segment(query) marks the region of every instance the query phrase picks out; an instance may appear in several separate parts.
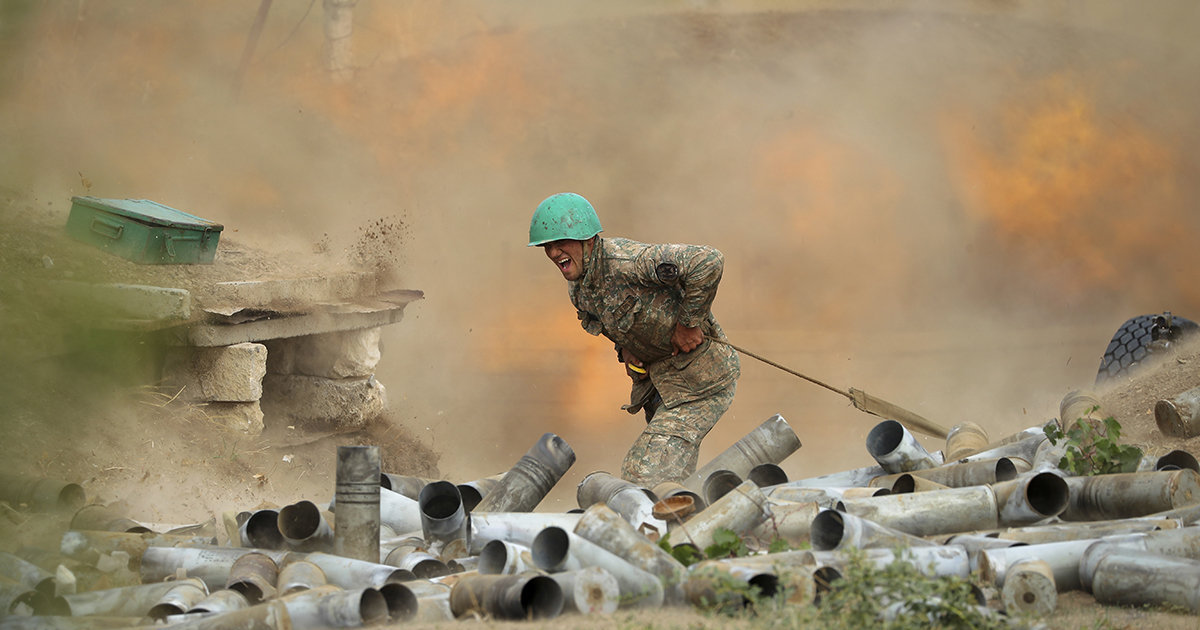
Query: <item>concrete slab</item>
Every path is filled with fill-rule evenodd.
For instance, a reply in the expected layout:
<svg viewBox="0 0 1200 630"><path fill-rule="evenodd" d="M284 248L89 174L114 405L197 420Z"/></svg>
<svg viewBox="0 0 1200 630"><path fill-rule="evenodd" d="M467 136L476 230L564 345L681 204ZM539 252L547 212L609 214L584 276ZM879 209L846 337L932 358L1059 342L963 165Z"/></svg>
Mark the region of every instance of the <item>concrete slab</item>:
<svg viewBox="0 0 1200 630"><path fill-rule="evenodd" d="M423 292L412 290L398 290L379 294L368 299L330 304L318 304L293 312L261 312L256 314L257 319L246 321L247 314L239 312L227 318L210 312L208 322L178 327L174 332L174 339L179 344L203 347L222 346L251 342L378 327L402 321L404 308L410 303L423 298Z"/></svg>
<svg viewBox="0 0 1200 630"><path fill-rule="evenodd" d="M371 296L378 292L376 274L364 272L343 272L320 277L307 277L245 281L218 282L196 290L195 298L199 306L205 310L229 315L244 309L278 308L296 304L333 303L353 300L359 296Z"/></svg>

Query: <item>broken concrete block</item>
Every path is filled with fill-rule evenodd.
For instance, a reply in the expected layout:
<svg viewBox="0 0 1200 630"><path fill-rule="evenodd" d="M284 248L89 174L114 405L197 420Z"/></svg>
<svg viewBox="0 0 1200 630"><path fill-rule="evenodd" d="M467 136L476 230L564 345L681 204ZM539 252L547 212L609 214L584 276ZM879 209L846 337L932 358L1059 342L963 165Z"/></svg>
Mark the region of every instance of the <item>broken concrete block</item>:
<svg viewBox="0 0 1200 630"><path fill-rule="evenodd" d="M285 422L298 428L329 430L355 430L382 414L387 407L385 387L373 378L332 379L302 375L290 375L268 374L264 380L264 394L262 402L265 413L271 417L273 422Z"/></svg>
<svg viewBox="0 0 1200 630"><path fill-rule="evenodd" d="M209 418L227 429L248 435L256 436L262 433L264 426L264 414L258 400L251 402L210 402L204 406L204 411Z"/></svg>
<svg viewBox="0 0 1200 630"><path fill-rule="evenodd" d="M168 351L164 365L164 385L183 389L180 399L192 401L248 402L259 400L262 396L262 379L266 372L267 346L255 343L240 343L235 345L209 348L173 348Z"/></svg>
<svg viewBox="0 0 1200 630"><path fill-rule="evenodd" d="M336 379L367 377L374 373L381 356L382 327L375 327L366 329L335 332L267 341L268 355L267 372L274 374L296 374Z"/></svg>

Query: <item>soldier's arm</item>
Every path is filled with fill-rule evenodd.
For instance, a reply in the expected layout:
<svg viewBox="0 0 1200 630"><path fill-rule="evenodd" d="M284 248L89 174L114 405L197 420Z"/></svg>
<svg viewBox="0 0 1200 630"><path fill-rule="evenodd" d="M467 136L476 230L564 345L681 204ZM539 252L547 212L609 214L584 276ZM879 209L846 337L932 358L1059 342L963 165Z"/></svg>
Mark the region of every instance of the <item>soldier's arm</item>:
<svg viewBox="0 0 1200 630"><path fill-rule="evenodd" d="M665 244L651 246L640 256L637 265L639 275L646 284L677 287L682 297L677 323L686 328L699 328L711 309L723 272L724 258L720 251L709 246Z"/></svg>

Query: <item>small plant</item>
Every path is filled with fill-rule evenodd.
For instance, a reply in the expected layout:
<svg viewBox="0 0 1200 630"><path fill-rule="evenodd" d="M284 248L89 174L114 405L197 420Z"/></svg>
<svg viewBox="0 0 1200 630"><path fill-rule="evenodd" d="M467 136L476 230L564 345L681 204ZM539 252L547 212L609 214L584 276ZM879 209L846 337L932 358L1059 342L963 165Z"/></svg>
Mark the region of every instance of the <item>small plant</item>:
<svg viewBox="0 0 1200 630"><path fill-rule="evenodd" d="M718 528L713 535L713 543L702 550L698 550L695 546L686 544L674 545L670 542L670 534L663 535L658 541L657 545L685 566L690 566L704 560L709 559L731 558L749 556L754 551L762 548L755 540L755 546L753 550L744 539L731 529L725 528ZM771 540L767 549L767 553L776 553L791 550L792 546L785 540L777 537Z"/></svg>
<svg viewBox="0 0 1200 630"><path fill-rule="evenodd" d="M669 533L662 536L658 542L659 547L668 553L679 562L685 566L690 566L705 559L703 552L697 551L692 545L681 545L673 546L670 541L670 535Z"/></svg>
<svg viewBox="0 0 1200 630"><path fill-rule="evenodd" d="M719 528L713 534L713 543L704 549L705 557L711 559L748 556L750 552L746 544L738 534L728 528Z"/></svg>
<svg viewBox="0 0 1200 630"><path fill-rule="evenodd" d="M1066 472L1079 476L1109 474L1135 471L1143 455L1143 451L1135 446L1119 444L1121 425L1111 416L1101 421L1090 417L1100 407L1092 407L1088 412L1088 418L1077 418L1065 431L1055 422L1047 423L1045 433L1052 446L1066 440L1066 451L1057 466Z"/></svg>
<svg viewBox="0 0 1200 630"><path fill-rule="evenodd" d="M841 578L832 582L830 591L824 594L819 602L818 621L823 628L839 629L883 627L892 629L923 628L957 628L988 629L1009 628L1008 622L979 605L970 582L954 576L933 577L923 574L905 554L898 554L896 560L885 566L876 566L859 550L848 550L848 559Z"/></svg>

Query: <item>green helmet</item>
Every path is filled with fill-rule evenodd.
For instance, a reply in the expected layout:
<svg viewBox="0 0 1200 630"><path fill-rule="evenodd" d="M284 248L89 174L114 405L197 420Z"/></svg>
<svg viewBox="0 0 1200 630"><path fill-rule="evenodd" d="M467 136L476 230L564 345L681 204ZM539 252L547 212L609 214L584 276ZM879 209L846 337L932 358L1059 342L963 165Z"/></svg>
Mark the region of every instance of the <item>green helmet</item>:
<svg viewBox="0 0 1200 630"><path fill-rule="evenodd" d="M532 217L529 234L529 246L538 246L561 239L586 240L598 234L603 229L592 205L583 197L576 193L556 193L548 197L539 204Z"/></svg>

